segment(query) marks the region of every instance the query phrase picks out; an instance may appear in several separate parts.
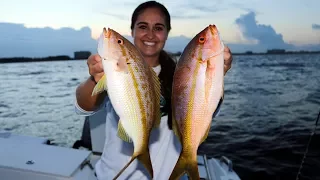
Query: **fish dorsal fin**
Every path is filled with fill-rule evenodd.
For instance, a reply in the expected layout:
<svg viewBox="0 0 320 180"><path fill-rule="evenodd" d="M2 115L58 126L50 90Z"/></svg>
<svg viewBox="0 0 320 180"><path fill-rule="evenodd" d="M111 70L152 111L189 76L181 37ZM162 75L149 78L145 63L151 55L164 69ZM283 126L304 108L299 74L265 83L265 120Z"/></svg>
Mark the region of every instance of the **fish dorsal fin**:
<svg viewBox="0 0 320 180"><path fill-rule="evenodd" d="M154 98L155 104L155 117L154 115L155 121L153 127L159 127L161 120L160 102L161 94L161 86L159 78L156 73L152 68L150 68L152 76L152 86L154 86L155 92Z"/></svg>
<svg viewBox="0 0 320 180"><path fill-rule="evenodd" d="M121 120L119 120L118 125L118 129L117 136L124 141L131 143L132 141L128 134L126 132L122 125Z"/></svg>
<svg viewBox="0 0 320 180"><path fill-rule="evenodd" d="M92 96L96 95L104 91L107 91L106 78L106 76L105 73L95 86L92 92Z"/></svg>

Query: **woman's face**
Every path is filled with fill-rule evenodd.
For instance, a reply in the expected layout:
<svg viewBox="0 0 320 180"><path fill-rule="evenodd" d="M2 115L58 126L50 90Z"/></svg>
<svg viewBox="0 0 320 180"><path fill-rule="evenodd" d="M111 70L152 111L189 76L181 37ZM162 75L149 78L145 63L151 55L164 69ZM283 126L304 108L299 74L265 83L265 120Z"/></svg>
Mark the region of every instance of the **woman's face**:
<svg viewBox="0 0 320 180"><path fill-rule="evenodd" d="M135 46L137 47L144 57L151 57L158 56L163 48L167 39L168 35L167 27L166 27L165 23L165 19L163 15L159 9L155 8L147 8L139 15L132 31L132 34L134 41Z"/></svg>

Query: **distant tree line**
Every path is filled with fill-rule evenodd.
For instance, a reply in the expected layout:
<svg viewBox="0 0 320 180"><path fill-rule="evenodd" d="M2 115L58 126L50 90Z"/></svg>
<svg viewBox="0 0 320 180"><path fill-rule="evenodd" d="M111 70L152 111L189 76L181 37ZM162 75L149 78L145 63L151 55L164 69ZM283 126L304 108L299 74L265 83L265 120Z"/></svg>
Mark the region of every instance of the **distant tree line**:
<svg viewBox="0 0 320 180"><path fill-rule="evenodd" d="M74 52L74 59L88 59L88 58L91 54L91 52L89 51L76 51L78 52Z"/></svg>
<svg viewBox="0 0 320 180"><path fill-rule="evenodd" d="M0 63L5 63L22 62L29 62L46 61L60 61L65 60L69 60L73 59L68 56L64 55L59 55L57 56L51 56L38 58L22 57L3 58L0 58Z"/></svg>
<svg viewBox="0 0 320 180"><path fill-rule="evenodd" d="M66 55L51 56L38 58L22 57L20 57L0 58L0 63L5 63L24 62L28 62L47 61L55 61L74 60L86 60L91 55L91 51L77 51L75 52L74 53L74 58L72 58ZM283 49L270 49L265 52L257 53L251 51L247 51L243 53L231 53L234 55L257 55L276 54L320 54L320 51L303 51L305 50L299 51L287 51ZM182 53L183 52L179 51L174 53L172 52L168 52L169 55L174 56L181 56Z"/></svg>
<svg viewBox="0 0 320 180"><path fill-rule="evenodd" d="M33 62L50 61L62 61L69 60L84 59L82 60L88 59L88 58L91 54L91 52L89 51L78 51L74 52L74 58L72 58L69 56L65 55L61 55L44 57L33 58L29 57L16 57L0 58L0 63L7 63L24 62Z"/></svg>
<svg viewBox="0 0 320 180"><path fill-rule="evenodd" d="M234 55L258 55L275 54L320 54L320 51L307 51L303 50L299 51L287 51L284 49L270 49L265 52L257 53L251 51L247 51L243 53L231 53Z"/></svg>
<svg viewBox="0 0 320 180"><path fill-rule="evenodd" d="M303 50L299 51L287 51L284 49L269 49L265 52L259 52L259 53L251 51L247 51L242 53L231 53L234 55L258 55L275 54L320 54L320 51L307 51ZM179 51L174 53L172 52L167 52L172 56L181 56L182 52Z"/></svg>

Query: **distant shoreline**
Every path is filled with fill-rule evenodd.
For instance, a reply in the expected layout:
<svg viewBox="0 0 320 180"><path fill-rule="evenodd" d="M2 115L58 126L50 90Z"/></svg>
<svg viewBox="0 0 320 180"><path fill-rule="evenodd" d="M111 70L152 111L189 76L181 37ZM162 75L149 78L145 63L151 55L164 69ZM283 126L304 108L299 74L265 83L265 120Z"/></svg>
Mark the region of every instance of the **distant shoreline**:
<svg viewBox="0 0 320 180"><path fill-rule="evenodd" d="M75 51L74 54L74 58L69 57L71 56L65 55L61 55L42 57L36 57L38 58L32 57L12 57L0 58L0 64L3 63L11 63L30 62L40 62L57 61L76 60L83 60L88 59L88 58L91 54L91 52L89 51Z"/></svg>
<svg viewBox="0 0 320 180"><path fill-rule="evenodd" d="M238 53L232 52L232 55L282 55L303 54L320 54L320 51L287 51L283 49L270 49L272 50L267 50L267 52L256 52L248 51L240 53ZM177 52L175 53L169 53L170 55L175 56L179 56L183 53L181 52Z"/></svg>
<svg viewBox="0 0 320 180"><path fill-rule="evenodd" d="M43 62L54 61L58 61L75 60L73 61L81 60L85 60L89 57L87 56L80 58L72 58L68 56L64 55L60 55L58 56L51 56L40 58L20 57L0 58L0 64L5 63L11 63L30 62ZM268 50L267 52L261 53L257 53L249 51L248 51L244 53L232 53L232 55L284 55L303 54L320 54L320 51L293 51L275 50ZM172 53L169 52L170 55L175 56L180 56L182 52Z"/></svg>
<svg viewBox="0 0 320 180"><path fill-rule="evenodd" d="M251 52L241 53L231 53L234 55L285 55L300 54L320 54L320 51L305 51L293 52L287 51L289 52L272 52L256 53Z"/></svg>
<svg viewBox="0 0 320 180"><path fill-rule="evenodd" d="M76 59L68 57L70 56L65 56L61 55L63 56L50 56L42 58L38 58L22 57L18 57L4 58L0 58L0 64L3 63L11 63L28 62L39 62L56 61L60 61L73 60L78 60Z"/></svg>

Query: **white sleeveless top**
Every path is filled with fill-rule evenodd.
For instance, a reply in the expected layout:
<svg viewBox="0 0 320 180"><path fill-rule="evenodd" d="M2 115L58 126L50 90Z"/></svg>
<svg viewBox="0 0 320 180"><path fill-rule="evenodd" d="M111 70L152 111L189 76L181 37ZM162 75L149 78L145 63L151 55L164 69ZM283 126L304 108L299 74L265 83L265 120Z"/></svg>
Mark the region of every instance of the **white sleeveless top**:
<svg viewBox="0 0 320 180"><path fill-rule="evenodd" d="M101 107L106 109L106 124L105 135L106 137L103 152L101 157L95 165L95 171L99 180L104 180L113 179L116 174L129 162L133 153L133 143L128 143L122 140L117 136L118 122L119 118L114 109L108 97L107 96L105 103L103 103ZM154 180L168 180L175 166L181 151L181 145L177 138L174 134L173 131L168 128L167 120L167 116L163 116L159 128L153 129L150 136L149 150L154 173ZM146 180L151 179L147 171L141 163L136 158L130 165L121 175L118 179L121 180ZM76 101L75 104L76 113L83 116L90 116L96 112L92 112L86 111L80 108ZM155 72L156 72L158 76L161 70L161 65L154 67ZM179 179L187 179L186 174Z"/></svg>

